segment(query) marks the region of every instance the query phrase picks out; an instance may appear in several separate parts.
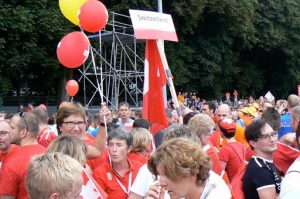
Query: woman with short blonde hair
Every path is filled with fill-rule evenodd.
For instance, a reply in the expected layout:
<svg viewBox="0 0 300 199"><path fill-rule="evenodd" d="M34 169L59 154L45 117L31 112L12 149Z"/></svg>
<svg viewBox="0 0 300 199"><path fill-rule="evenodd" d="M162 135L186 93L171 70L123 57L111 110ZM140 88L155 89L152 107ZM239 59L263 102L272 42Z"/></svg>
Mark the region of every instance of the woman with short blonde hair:
<svg viewBox="0 0 300 199"><path fill-rule="evenodd" d="M131 131L133 138L133 142L131 151L128 157L134 160L137 160L144 164L147 163L149 157L153 150L153 139L152 135L148 129L136 127Z"/></svg>

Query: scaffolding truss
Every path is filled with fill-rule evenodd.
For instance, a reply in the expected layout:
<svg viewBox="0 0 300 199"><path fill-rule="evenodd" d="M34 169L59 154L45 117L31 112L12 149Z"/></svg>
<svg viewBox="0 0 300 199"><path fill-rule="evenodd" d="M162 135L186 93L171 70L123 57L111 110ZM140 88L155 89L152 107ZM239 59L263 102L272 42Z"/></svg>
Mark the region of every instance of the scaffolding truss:
<svg viewBox="0 0 300 199"><path fill-rule="evenodd" d="M139 40L138 44L133 32L130 17L128 16L112 12L109 17L109 21L106 26L105 30L103 30L98 34L88 36L90 40L91 46L90 56L81 69L78 69L80 73L79 82L83 84L84 98L84 104L87 109L97 108L97 111L102 100L112 107L116 109L120 101L127 101L131 106L139 108L141 105L143 94L144 61L138 54L138 49L144 57L144 43Z"/></svg>

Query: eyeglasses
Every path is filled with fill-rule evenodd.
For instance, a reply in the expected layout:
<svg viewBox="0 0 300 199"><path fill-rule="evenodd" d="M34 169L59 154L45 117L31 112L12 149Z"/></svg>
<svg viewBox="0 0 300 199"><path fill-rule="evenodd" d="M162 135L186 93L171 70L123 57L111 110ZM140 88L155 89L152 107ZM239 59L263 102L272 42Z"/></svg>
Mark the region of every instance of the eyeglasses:
<svg viewBox="0 0 300 199"><path fill-rule="evenodd" d="M278 132L272 132L271 134L267 135L263 135L257 138L262 140L266 140L270 141L272 137L274 139L278 139Z"/></svg>
<svg viewBox="0 0 300 199"><path fill-rule="evenodd" d="M0 131L0 136L4 136L10 133L7 131Z"/></svg>
<svg viewBox="0 0 300 199"><path fill-rule="evenodd" d="M82 121L78 122L68 121L70 122L64 122L62 123L66 124L67 127L72 129L73 128L74 128L76 124L79 128L82 128L86 126L86 122Z"/></svg>
<svg viewBox="0 0 300 199"><path fill-rule="evenodd" d="M28 124L25 118L25 112L20 112L19 115L22 119L23 117L24 122L26 126L26 130L28 130L29 129Z"/></svg>
<svg viewBox="0 0 300 199"><path fill-rule="evenodd" d="M228 117L228 114L217 114L218 117Z"/></svg>

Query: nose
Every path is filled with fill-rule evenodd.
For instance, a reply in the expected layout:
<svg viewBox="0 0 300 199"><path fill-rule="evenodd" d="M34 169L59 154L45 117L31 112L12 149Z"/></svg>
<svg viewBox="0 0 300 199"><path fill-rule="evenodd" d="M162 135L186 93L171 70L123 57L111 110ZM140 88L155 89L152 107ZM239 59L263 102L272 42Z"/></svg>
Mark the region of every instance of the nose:
<svg viewBox="0 0 300 199"><path fill-rule="evenodd" d="M164 184L165 186L166 180L165 176L160 176L159 182L161 183L159 184Z"/></svg>
<svg viewBox="0 0 300 199"><path fill-rule="evenodd" d="M276 141L277 141L278 138L275 136L270 136L270 139L269 140L273 142Z"/></svg>
<svg viewBox="0 0 300 199"><path fill-rule="evenodd" d="M116 145L113 145L112 147L112 151L114 151L114 153L117 149Z"/></svg>
<svg viewBox="0 0 300 199"><path fill-rule="evenodd" d="M77 125L79 124L75 124L75 127L74 125L73 130L80 130L79 126Z"/></svg>

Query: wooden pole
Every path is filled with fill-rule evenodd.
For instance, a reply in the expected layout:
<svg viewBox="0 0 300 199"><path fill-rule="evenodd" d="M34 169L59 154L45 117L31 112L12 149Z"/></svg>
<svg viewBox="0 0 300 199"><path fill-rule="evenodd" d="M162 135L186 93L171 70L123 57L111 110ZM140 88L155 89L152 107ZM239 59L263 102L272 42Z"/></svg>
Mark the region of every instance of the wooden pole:
<svg viewBox="0 0 300 199"><path fill-rule="evenodd" d="M163 44L162 44L161 40L157 40L156 42L157 44L160 56L161 57L163 66L166 73L167 79L168 84L172 98L174 103L174 107L177 111L179 118L180 125L181 124L183 124L182 110L181 109L178 101L177 96L173 82L172 77L171 71L168 64L163 48Z"/></svg>

